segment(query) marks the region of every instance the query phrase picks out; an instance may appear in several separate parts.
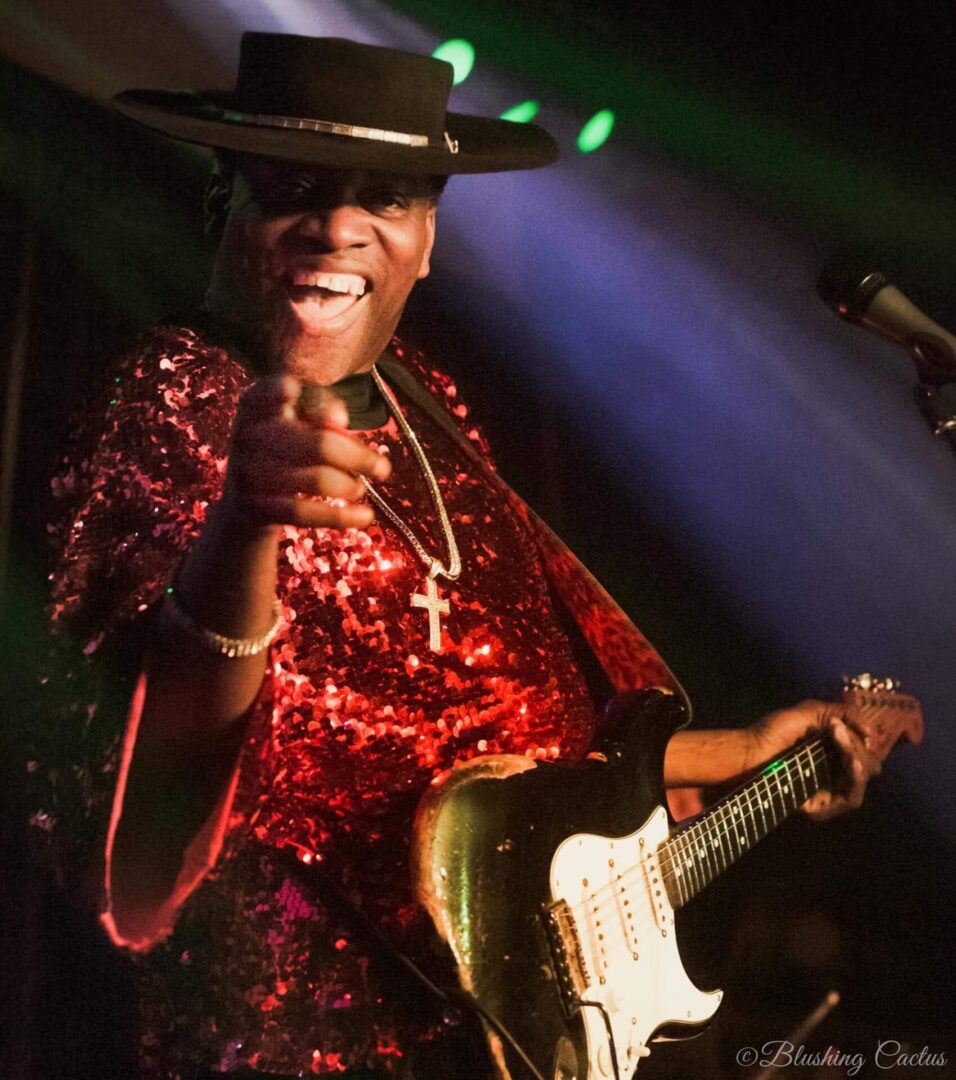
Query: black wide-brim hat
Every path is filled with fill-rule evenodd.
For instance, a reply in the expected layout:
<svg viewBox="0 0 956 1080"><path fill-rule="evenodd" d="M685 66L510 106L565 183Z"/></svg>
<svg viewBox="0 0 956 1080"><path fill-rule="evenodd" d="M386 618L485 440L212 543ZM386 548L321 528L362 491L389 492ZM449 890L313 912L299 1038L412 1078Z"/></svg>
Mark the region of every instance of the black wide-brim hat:
<svg viewBox="0 0 956 1080"><path fill-rule="evenodd" d="M175 138L221 149L321 165L425 175L444 175L534 168L556 162L560 151L552 135L535 125L447 112L447 103L453 80L452 65L431 57L339 39L265 33L243 34L236 88L233 93L138 90L125 91L112 99L115 108L130 119Z"/></svg>

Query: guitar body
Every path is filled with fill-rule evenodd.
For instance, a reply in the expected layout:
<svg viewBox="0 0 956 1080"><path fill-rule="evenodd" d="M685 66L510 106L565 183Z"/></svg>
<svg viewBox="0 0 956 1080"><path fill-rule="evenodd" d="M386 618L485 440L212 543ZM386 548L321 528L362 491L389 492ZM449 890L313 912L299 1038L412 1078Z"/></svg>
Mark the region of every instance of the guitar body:
<svg viewBox="0 0 956 1080"><path fill-rule="evenodd" d="M600 758L572 766L515 756L483 757L456 769L425 795L415 825L415 872L419 896L456 958L461 986L507 1029L546 1080L598 1080L631 1077L654 1034L672 1038L695 1034L715 1013L722 995L701 993L685 975L677 950L672 907L657 864L657 849L669 833L661 781L666 743L687 718L680 700L660 690L627 696L630 703L612 718ZM510 1045L486 1025L491 1053L502 1078L522 1080L531 1074Z"/></svg>

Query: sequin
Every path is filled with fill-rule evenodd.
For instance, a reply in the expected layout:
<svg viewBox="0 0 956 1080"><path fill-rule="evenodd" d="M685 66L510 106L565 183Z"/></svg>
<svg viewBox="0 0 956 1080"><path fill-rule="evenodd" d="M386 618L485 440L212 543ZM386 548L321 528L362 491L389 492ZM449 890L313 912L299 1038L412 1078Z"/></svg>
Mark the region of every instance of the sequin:
<svg viewBox="0 0 956 1080"><path fill-rule="evenodd" d="M593 732L593 708L552 608L544 573L528 526L431 418L410 407L407 414L434 469L463 556L463 574L444 588L452 609L442 620L442 653L429 649L427 613L410 607L409 598L424 585L424 569L398 532L380 521L366 530L284 529L279 554L279 594L285 619L252 723L226 846L219 864L183 908L173 935L140 960L141 1008L150 1053L142 1055L147 1077L170 1077L210 1063L248 1064L271 1072L333 1074L348 1066L391 1069L421 1042L440 1038L443 1024L410 1020L364 950L320 901L310 878L318 862L382 929L414 956L432 955L430 930L411 893L408 865L410 823L421 792L456 763L482 753L512 753L540 759L585 754ZM166 326L143 338L121 368L104 434L88 463L68 466L53 489L78 503L63 538L63 559L53 579L54 623L74 635L91 670L106 647L159 599L222 486L230 425L250 377L234 357L190 328ZM393 422L359 437L389 453L395 471L381 489L431 551L442 552L442 535L420 469ZM408 349L394 350L459 422L468 416L454 385ZM469 419L466 434L487 454L482 437ZM117 731L103 740L102 753L115 752Z"/></svg>

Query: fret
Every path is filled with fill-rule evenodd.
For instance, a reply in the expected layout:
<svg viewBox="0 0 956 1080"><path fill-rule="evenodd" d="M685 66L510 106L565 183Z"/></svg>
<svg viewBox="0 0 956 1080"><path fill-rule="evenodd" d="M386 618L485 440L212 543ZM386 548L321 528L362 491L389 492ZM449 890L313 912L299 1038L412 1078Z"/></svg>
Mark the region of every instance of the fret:
<svg viewBox="0 0 956 1080"><path fill-rule="evenodd" d="M763 839L766 834L766 829L762 827L762 823L758 815L759 805L759 795L756 794L754 785L749 785L747 789L748 814L750 818L752 831L755 839L755 843Z"/></svg>
<svg viewBox="0 0 956 1080"><path fill-rule="evenodd" d="M693 863L695 876L695 894L700 892L707 884L703 867L700 858L696 836L698 825L693 823L688 829L686 835L686 848Z"/></svg>
<svg viewBox="0 0 956 1080"><path fill-rule="evenodd" d="M786 762L782 759L778 759L765 768L764 775L779 818L783 820L787 815L789 810L785 787L782 781L782 773Z"/></svg>
<svg viewBox="0 0 956 1080"><path fill-rule="evenodd" d="M800 803L794 783L793 763L793 758L791 757L786 759L785 766L781 773L784 778L785 789L787 791L789 804L788 811L790 814L799 808Z"/></svg>
<svg viewBox="0 0 956 1080"><path fill-rule="evenodd" d="M778 801L779 801L781 813L784 818L790 815L792 811L792 806L789 797L789 784L786 783L786 778L784 774L784 765L782 762L780 767L773 775L772 780L776 787Z"/></svg>
<svg viewBox="0 0 956 1080"><path fill-rule="evenodd" d="M791 814L793 810L791 795L791 787L785 774L786 767L786 763L782 761L781 768L774 775L774 780L778 789L778 794L781 804L782 813L785 818Z"/></svg>
<svg viewBox="0 0 956 1080"><path fill-rule="evenodd" d="M683 905L685 901L682 890L680 877L675 874L670 841L665 840L658 848L658 861L663 881L673 908L677 909Z"/></svg>
<svg viewBox="0 0 956 1080"><path fill-rule="evenodd" d="M782 774L785 778L786 789L788 793L789 811L791 813L798 809L800 805L800 801L794 781L794 762L793 758L787 758Z"/></svg>
<svg viewBox="0 0 956 1080"><path fill-rule="evenodd" d="M713 878L717 877L726 867L726 861L724 855L720 824L717 815L713 812L709 812L705 818L707 825L706 834L706 842L709 848L713 867Z"/></svg>
<svg viewBox="0 0 956 1080"><path fill-rule="evenodd" d="M805 757L805 777L808 785L809 793L808 798L820 791L820 783L816 768L815 760L818 750L822 750L822 743L809 747Z"/></svg>
<svg viewBox="0 0 956 1080"><path fill-rule="evenodd" d="M713 846L713 841L715 837L715 823L712 814L707 814L700 822L696 829L698 840L698 849L704 852L703 858L705 865L705 885L710 883L719 874L720 870L717 864Z"/></svg>
<svg viewBox="0 0 956 1080"><path fill-rule="evenodd" d="M725 833L720 806L707 816L713 820L713 841L721 862L718 872L723 872L730 864L726 850Z"/></svg>
<svg viewBox="0 0 956 1080"><path fill-rule="evenodd" d="M819 738L796 748L766 765L755 779L714 806L701 818L674 833L659 849L670 895L676 909L692 898L830 781L830 759L827 745Z"/></svg>
<svg viewBox="0 0 956 1080"><path fill-rule="evenodd" d="M702 826L705 822L701 821L694 826L692 840L702 883L702 888L709 884L712 879L711 869L707 857L707 849Z"/></svg>
<svg viewBox="0 0 956 1080"><path fill-rule="evenodd" d="M802 749L798 757L797 761L804 793L804 802L815 794L817 789L813 784L811 767L814 753L814 746L811 744Z"/></svg>
<svg viewBox="0 0 956 1080"><path fill-rule="evenodd" d="M701 885L699 879L694 851L690 841L689 835L685 832L682 850L682 854L690 885L694 896L701 891Z"/></svg>
<svg viewBox="0 0 956 1080"><path fill-rule="evenodd" d="M726 821L726 811L723 802L716 804L708 816L713 822L715 836L718 841L718 847L722 864L722 869L726 869L734 860L728 844Z"/></svg>
<svg viewBox="0 0 956 1080"><path fill-rule="evenodd" d="M768 779L766 775L761 775L759 782L761 793L762 801L766 809L769 809L772 824L770 828L775 828L779 822L780 818L778 817L776 804L773 797L773 793Z"/></svg>
<svg viewBox="0 0 956 1080"><path fill-rule="evenodd" d="M682 902L685 902L691 898L691 895L686 877L680 864L679 845L672 854L672 865L676 871L676 879L679 885L679 890L682 896Z"/></svg>
<svg viewBox="0 0 956 1080"><path fill-rule="evenodd" d="M729 802L725 800L721 805L720 809L723 834L723 840L726 846L726 853L732 865L740 856L733 824L733 815Z"/></svg>
<svg viewBox="0 0 956 1080"><path fill-rule="evenodd" d="M697 849L703 863L704 886L709 885L716 875L715 869L711 860L712 854L709 843L709 832L708 828L709 818L705 817L695 828Z"/></svg>
<svg viewBox="0 0 956 1080"><path fill-rule="evenodd" d="M822 742L818 742L810 759L811 767L813 776L814 792L830 786L832 779L829 754L827 745Z"/></svg>
<svg viewBox="0 0 956 1080"><path fill-rule="evenodd" d="M675 847L674 857L679 881L680 881L685 900L691 899L693 895L690 880L683 865L683 858L682 854L683 844L683 839Z"/></svg>
<svg viewBox="0 0 956 1080"><path fill-rule="evenodd" d="M782 794L776 776L776 771L764 777L768 795L774 810L774 818L777 823L783 821L786 815L786 808L782 798Z"/></svg>
<svg viewBox="0 0 956 1080"><path fill-rule="evenodd" d="M778 760L767 766L764 770L764 778L769 794L774 806L774 815L776 820L781 821L787 816L787 808L784 793L780 783L779 772L783 764Z"/></svg>
<svg viewBox="0 0 956 1080"><path fill-rule="evenodd" d="M673 857L677 878L681 882L685 900L691 899L694 894L690 877L685 862L684 848L686 840L682 834L678 834L673 845Z"/></svg>
<svg viewBox="0 0 956 1080"><path fill-rule="evenodd" d="M787 769L788 776L793 794L795 807L798 808L806 801L807 796L804 794L806 790L800 765L799 754L797 754L788 762Z"/></svg>
<svg viewBox="0 0 956 1080"><path fill-rule="evenodd" d="M795 755L791 767L791 772L795 803L798 808L809 798L809 792L804 773L804 765L805 747L799 753Z"/></svg>
<svg viewBox="0 0 956 1080"><path fill-rule="evenodd" d="M812 759L813 750L811 744L801 749L795 761L802 794L801 805L815 793L815 789L812 784L809 764Z"/></svg>
<svg viewBox="0 0 956 1080"><path fill-rule="evenodd" d="M758 777L717 804L701 818L678 831L661 845L661 857L667 861L666 871L675 908L681 906L697 894L828 782L827 750L820 739L799 747L765 766Z"/></svg>
<svg viewBox="0 0 956 1080"><path fill-rule="evenodd" d="M738 857L735 845L732 840L732 832L730 824L730 815L725 801L716 808L715 815L718 823L721 846L721 851L725 869L734 863Z"/></svg>
<svg viewBox="0 0 956 1080"><path fill-rule="evenodd" d="M788 814L793 812L799 805L794 788L792 770L792 758L787 758L784 762L784 767L780 772L781 780L787 797L788 807L787 805Z"/></svg>
<svg viewBox="0 0 956 1080"><path fill-rule="evenodd" d="M738 795L732 801L733 805L734 825L736 838L742 853L750 849L751 844L748 833L746 820L742 803L742 795Z"/></svg>
<svg viewBox="0 0 956 1080"><path fill-rule="evenodd" d="M672 850L669 854L669 858L673 876L673 880L677 883L679 896L682 904L691 898L688 891L684 878L675 854Z"/></svg>
<svg viewBox="0 0 956 1080"><path fill-rule="evenodd" d="M739 811L735 814L735 806L733 798L727 798L721 805L723 832L730 862L735 863L743 853L739 840L737 822Z"/></svg>
<svg viewBox="0 0 956 1080"><path fill-rule="evenodd" d="M757 817L756 808L753 798L753 786L749 784L745 791L746 803L746 813L750 830L753 836L753 843L756 844L763 838L764 834L760 829L760 825Z"/></svg>
<svg viewBox="0 0 956 1080"><path fill-rule="evenodd" d="M817 770L817 763L816 759L817 755L815 753L811 753L810 758L810 766L812 770L814 791L819 791L824 785L820 780Z"/></svg>
<svg viewBox="0 0 956 1080"><path fill-rule="evenodd" d="M693 895L697 895L701 890L702 886L700 881L698 868L694 851L689 834L685 832L683 847L683 853L688 874L689 883L693 891Z"/></svg>
<svg viewBox="0 0 956 1080"><path fill-rule="evenodd" d="M732 825L739 850L742 854L749 850L750 842L747 833L745 819L741 796L739 793L731 798Z"/></svg>
<svg viewBox="0 0 956 1080"><path fill-rule="evenodd" d="M681 852L683 842L681 834L677 833L670 840L665 842L668 846L673 870L674 878L678 883L683 902L692 899L692 895L686 875Z"/></svg>
<svg viewBox="0 0 956 1080"><path fill-rule="evenodd" d="M682 831L675 834L661 846L667 850L673 877L682 904L693 898L697 891L694 886L687 860L686 850L686 837Z"/></svg>
<svg viewBox="0 0 956 1080"><path fill-rule="evenodd" d="M734 825L734 816L728 801L722 804L723 816L724 836L728 846L732 864L737 861L740 857L742 853L739 846Z"/></svg>
<svg viewBox="0 0 956 1080"><path fill-rule="evenodd" d="M765 792L760 789L761 785L758 783L754 785L754 792L761 819L762 835L766 836L769 832L772 826L768 826L767 821L766 812L767 801Z"/></svg>

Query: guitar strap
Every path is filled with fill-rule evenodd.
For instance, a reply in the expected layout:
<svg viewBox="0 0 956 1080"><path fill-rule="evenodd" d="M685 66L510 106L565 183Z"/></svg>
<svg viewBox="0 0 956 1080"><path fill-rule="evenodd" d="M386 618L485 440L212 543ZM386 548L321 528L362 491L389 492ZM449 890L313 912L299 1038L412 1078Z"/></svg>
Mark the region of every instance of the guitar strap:
<svg viewBox="0 0 956 1080"><path fill-rule="evenodd" d="M679 695L685 704L690 723L691 706L686 692L654 647L606 590L557 535L498 474L445 410L404 365L386 355L379 360L378 367L392 385L396 387L416 406L432 418L496 489L524 523L535 540L551 584L573 618L615 690L619 692L654 687L664 687Z"/></svg>

